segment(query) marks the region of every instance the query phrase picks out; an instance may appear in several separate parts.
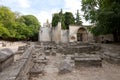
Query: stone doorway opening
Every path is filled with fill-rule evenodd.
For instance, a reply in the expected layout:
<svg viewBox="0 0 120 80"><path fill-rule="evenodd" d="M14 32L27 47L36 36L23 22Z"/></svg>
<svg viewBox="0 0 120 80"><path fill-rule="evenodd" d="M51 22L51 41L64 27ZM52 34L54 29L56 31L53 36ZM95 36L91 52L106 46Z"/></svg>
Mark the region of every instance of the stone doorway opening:
<svg viewBox="0 0 120 80"><path fill-rule="evenodd" d="M82 42L87 41L87 30L84 28L79 28L77 32L77 41L81 41Z"/></svg>

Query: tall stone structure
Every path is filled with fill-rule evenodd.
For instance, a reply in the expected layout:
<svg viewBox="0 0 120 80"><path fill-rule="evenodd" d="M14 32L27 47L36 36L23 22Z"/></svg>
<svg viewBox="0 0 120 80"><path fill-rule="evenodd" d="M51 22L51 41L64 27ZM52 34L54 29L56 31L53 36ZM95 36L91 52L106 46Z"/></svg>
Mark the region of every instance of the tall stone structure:
<svg viewBox="0 0 120 80"><path fill-rule="evenodd" d="M93 40L93 36L87 29L87 27L79 26L71 25L69 26L69 30L62 30L61 23L62 22L58 22L58 25L56 27L52 27L50 23L48 22L47 22L43 25L44 26L40 28L39 35L39 41L42 42L49 42L47 41L51 42L53 41L57 43L58 43L62 42L60 43L74 42L78 41L83 42L92 42Z"/></svg>
<svg viewBox="0 0 120 80"><path fill-rule="evenodd" d="M45 23L44 22L43 27L40 28L39 35L39 41L42 42L48 42L52 40L52 33L51 35L52 31L51 23L50 25L47 21L47 23Z"/></svg>

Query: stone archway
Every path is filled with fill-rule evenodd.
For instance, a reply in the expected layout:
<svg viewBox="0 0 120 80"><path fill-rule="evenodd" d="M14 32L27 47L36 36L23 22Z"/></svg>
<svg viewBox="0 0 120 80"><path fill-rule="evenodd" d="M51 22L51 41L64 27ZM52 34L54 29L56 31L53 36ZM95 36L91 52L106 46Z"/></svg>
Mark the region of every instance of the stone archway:
<svg viewBox="0 0 120 80"><path fill-rule="evenodd" d="M79 28L77 32L77 41L82 41L83 42L87 41L87 34L88 36L87 31L85 28Z"/></svg>

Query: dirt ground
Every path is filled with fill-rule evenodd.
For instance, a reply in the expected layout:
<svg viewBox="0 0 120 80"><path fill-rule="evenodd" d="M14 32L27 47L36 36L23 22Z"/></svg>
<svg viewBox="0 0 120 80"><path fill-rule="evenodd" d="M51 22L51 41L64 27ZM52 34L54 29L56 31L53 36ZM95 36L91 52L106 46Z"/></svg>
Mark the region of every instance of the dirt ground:
<svg viewBox="0 0 120 80"><path fill-rule="evenodd" d="M64 74L58 74L58 69L56 65L56 64L60 62L60 60L62 60L61 56L59 55L57 56L50 56L49 59L48 65L46 66L44 70L45 72L45 74L43 75L40 74L36 76L31 78L31 80L120 80L120 66L119 66L115 64L111 64L104 61L102 63L102 67L80 67L79 69L75 69L74 66L72 72ZM115 44L114 46L110 45L103 45L101 46L107 47L111 49L115 47ZM118 47L116 47L119 52L120 48Z"/></svg>

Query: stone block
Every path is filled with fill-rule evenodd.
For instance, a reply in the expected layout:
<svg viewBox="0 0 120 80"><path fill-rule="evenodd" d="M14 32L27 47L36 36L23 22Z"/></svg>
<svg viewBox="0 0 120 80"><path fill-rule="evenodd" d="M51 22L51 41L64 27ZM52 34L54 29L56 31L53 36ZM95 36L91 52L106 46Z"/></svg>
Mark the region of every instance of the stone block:
<svg viewBox="0 0 120 80"><path fill-rule="evenodd" d="M28 48L25 52L24 54L23 52L24 57L21 57L23 58L15 62L10 66L0 73L0 80L28 80L29 76L29 71L32 66L33 66L33 62L31 61L32 59L32 54L31 56L33 48L34 47L32 47Z"/></svg>
<svg viewBox="0 0 120 80"><path fill-rule="evenodd" d="M26 46L19 46L18 49L18 51L24 51L26 48Z"/></svg>
<svg viewBox="0 0 120 80"><path fill-rule="evenodd" d="M89 55L88 56L82 55L83 56L75 57L75 66L78 67L88 67L92 66L97 67L101 67L102 65L102 59L101 58L97 56Z"/></svg>
<svg viewBox="0 0 120 80"><path fill-rule="evenodd" d="M50 50L45 50L45 55L48 56L50 55Z"/></svg>
<svg viewBox="0 0 120 80"><path fill-rule="evenodd" d="M45 65L43 64L35 63L33 67L31 68L29 72L31 74L29 75L33 75L36 74L34 75L39 74L43 74L44 72Z"/></svg>
<svg viewBox="0 0 120 80"><path fill-rule="evenodd" d="M11 65L14 61L14 54L10 49L6 48L1 50L0 51L0 72L6 68L7 67Z"/></svg>
<svg viewBox="0 0 120 80"><path fill-rule="evenodd" d="M62 61L62 63L61 61L58 67L59 71L59 74L63 74L68 73L72 71L72 67L71 64L66 61Z"/></svg>
<svg viewBox="0 0 120 80"><path fill-rule="evenodd" d="M108 62L113 64L117 64L120 65L120 54L110 53L111 52L107 53L104 53L104 60Z"/></svg>

